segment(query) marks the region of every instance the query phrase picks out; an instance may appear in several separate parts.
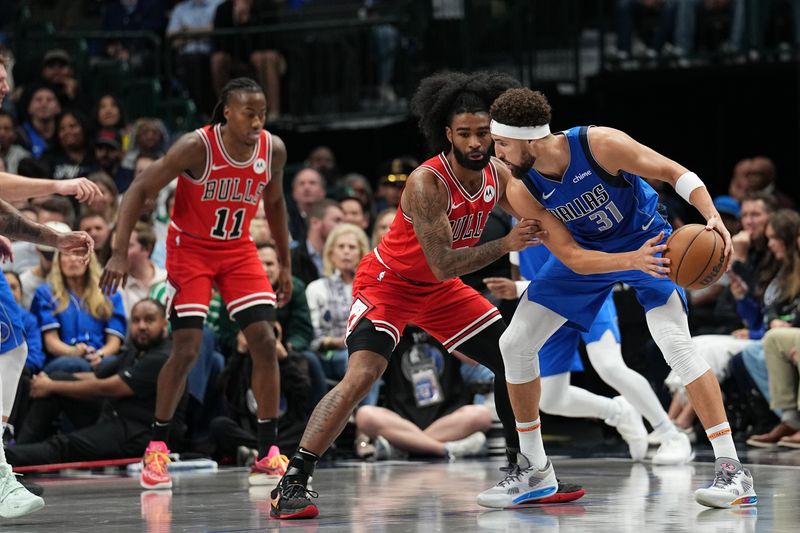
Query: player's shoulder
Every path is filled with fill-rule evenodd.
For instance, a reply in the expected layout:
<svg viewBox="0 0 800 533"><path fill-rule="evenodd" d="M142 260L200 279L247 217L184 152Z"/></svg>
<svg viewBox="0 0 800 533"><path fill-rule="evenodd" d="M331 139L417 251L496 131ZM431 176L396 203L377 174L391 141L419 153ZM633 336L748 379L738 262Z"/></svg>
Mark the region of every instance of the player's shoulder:
<svg viewBox="0 0 800 533"><path fill-rule="evenodd" d="M592 126L587 129L588 141L592 147L600 146L607 147L605 146L611 147L626 143L631 140L630 136L621 130L612 127L602 126Z"/></svg>

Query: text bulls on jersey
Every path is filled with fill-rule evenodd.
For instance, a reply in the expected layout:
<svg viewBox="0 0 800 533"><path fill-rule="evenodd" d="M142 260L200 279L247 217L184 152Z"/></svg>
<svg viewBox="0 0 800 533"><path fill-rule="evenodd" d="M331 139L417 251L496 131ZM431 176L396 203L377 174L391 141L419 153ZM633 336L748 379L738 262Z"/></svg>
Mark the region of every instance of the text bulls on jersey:
<svg viewBox="0 0 800 533"><path fill-rule="evenodd" d="M263 191L267 184L261 179L256 185L254 180L248 177L244 181L244 187L240 187L242 179L237 177L235 178L223 178L212 180L207 180L204 184L204 190L200 201L224 201L241 202L252 205L257 205L261 197Z"/></svg>

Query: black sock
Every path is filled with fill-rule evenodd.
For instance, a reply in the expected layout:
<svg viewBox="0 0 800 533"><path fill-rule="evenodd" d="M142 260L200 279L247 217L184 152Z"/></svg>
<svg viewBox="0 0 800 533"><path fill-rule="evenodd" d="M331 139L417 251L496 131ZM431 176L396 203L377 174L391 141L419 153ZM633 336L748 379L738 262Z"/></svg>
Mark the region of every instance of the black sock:
<svg viewBox="0 0 800 533"><path fill-rule="evenodd" d="M257 435L258 457L260 459L267 457L270 447L276 444L277 440L278 422L278 418L273 418L269 419L258 419L257 430Z"/></svg>
<svg viewBox="0 0 800 533"><path fill-rule="evenodd" d="M319 456L300 447L297 452L291 458L285 475L282 481L284 483L294 483L306 486L308 482L309 477L313 475Z"/></svg>
<svg viewBox="0 0 800 533"><path fill-rule="evenodd" d="M171 420L163 421L155 419L152 425L152 441L162 441L166 443L168 440Z"/></svg>

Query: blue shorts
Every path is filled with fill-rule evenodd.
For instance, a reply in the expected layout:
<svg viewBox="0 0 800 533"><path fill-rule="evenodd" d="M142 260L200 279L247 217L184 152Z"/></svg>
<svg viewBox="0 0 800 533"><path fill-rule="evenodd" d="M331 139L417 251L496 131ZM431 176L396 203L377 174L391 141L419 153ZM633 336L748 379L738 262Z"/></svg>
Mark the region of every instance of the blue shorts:
<svg viewBox="0 0 800 533"><path fill-rule="evenodd" d="M611 331L617 343L621 339L617 321L617 314L613 298L613 294L609 294L591 326L588 332L582 333L571 327L564 325L549 338L539 352L540 376L546 377L569 372L578 372L584 370L578 350L580 338L587 344L598 341L607 331Z"/></svg>
<svg viewBox="0 0 800 533"><path fill-rule="evenodd" d="M620 282L629 285L635 290L637 299L644 308L645 312L665 304L673 293L677 290L686 311L687 305L684 290L668 278L655 278L641 271L633 270L602 274L582 275L575 273L558 260L555 256L551 256L536 275L536 281L528 288L527 295L530 301L535 302L557 313L567 319L567 325L585 332L589 331L596 317L615 284Z"/></svg>

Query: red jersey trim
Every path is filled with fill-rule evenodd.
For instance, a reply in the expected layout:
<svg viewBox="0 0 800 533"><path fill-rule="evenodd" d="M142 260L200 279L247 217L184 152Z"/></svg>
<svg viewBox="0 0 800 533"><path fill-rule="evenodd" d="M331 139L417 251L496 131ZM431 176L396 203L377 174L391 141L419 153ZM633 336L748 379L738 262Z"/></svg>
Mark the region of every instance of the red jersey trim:
<svg viewBox="0 0 800 533"><path fill-rule="evenodd" d="M464 188L452 169L448 160L444 153L440 153L439 157L442 162L445 169L451 179L467 201L472 202L481 199L486 186L486 180L485 169L481 171L482 180L482 184L478 191L474 195L470 195Z"/></svg>
<svg viewBox="0 0 800 533"><path fill-rule="evenodd" d="M206 153L206 158L205 167L202 176L199 178L194 178L187 172L182 172L178 177L183 177L193 184L200 184L204 183L210 174L212 164L213 154L212 148L206 132L204 128L200 128L194 131L197 133L204 145Z"/></svg>
<svg viewBox="0 0 800 533"><path fill-rule="evenodd" d="M261 131L266 135L261 135L264 139L266 146L266 165L267 185L272 179L272 138L271 134L266 129Z"/></svg>
<svg viewBox="0 0 800 533"><path fill-rule="evenodd" d="M448 192L448 202L447 215L450 216L452 209L453 197L452 190L449 184L447 179L441 174L439 170L434 167L429 165L423 164L422 167L433 172L436 177L444 184ZM411 222L411 218L407 218L408 221Z"/></svg>
<svg viewBox="0 0 800 533"><path fill-rule="evenodd" d="M246 168L252 165L260 152L263 135L263 131L259 136L259 140L257 144L254 148L253 152L249 160L242 162L237 161L228 154L221 136L221 125L218 124L213 127L216 142L223 157L227 163L236 168Z"/></svg>

